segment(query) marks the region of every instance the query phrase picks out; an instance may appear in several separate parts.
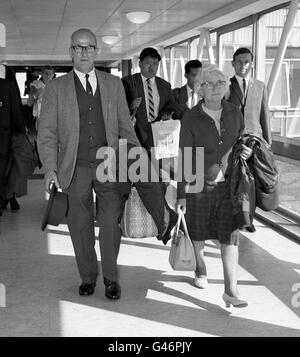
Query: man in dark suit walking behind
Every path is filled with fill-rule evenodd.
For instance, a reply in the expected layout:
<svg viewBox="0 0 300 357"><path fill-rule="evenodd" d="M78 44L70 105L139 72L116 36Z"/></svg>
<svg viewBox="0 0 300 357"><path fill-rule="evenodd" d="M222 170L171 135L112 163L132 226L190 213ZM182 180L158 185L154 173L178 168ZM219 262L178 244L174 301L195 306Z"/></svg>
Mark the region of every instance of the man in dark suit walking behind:
<svg viewBox="0 0 300 357"><path fill-rule="evenodd" d="M267 88L263 82L253 78L250 78L250 73L253 63L253 53L247 48L240 48L235 51L233 58L232 65L235 71L235 75L229 80L231 81L228 101L238 106L242 112L244 117L245 127L243 134L252 134L265 139L270 145L272 141L271 136L267 90ZM255 228L253 224L246 229L250 232L254 232Z"/></svg>
<svg viewBox="0 0 300 357"><path fill-rule="evenodd" d="M67 217L67 221L75 253L77 264L82 282L79 288L79 295L90 295L94 293L98 272L98 265L96 253L94 247L95 243L93 201L93 189L96 193L98 204L97 217L100 228L99 237L102 267L105 289L105 296L110 299L119 299L121 294L118 276L117 258L120 246L121 234L119 226L119 219L122 212L122 201L117 182L100 182L96 176L96 170L101 161L95 157L99 148L111 148L117 151L120 137L126 139L129 145L140 146L130 119L123 86L119 78L95 69L94 64L97 53L97 40L95 35L90 29L79 29L72 34L71 39L70 54L75 68L70 73L54 79L47 84L44 92L38 136L38 146L41 158L46 171L45 178L47 191L51 182L68 194L69 206Z"/></svg>
<svg viewBox="0 0 300 357"><path fill-rule="evenodd" d="M199 93L198 94L199 89L195 88L196 79L199 75L201 70L202 65L199 60L191 60L186 63L185 68L185 77L187 81L186 85L182 86L183 87L173 89L174 98L176 102L180 107L181 113L181 118L185 111L192 108L197 105L200 99L201 99Z"/></svg>
<svg viewBox="0 0 300 357"><path fill-rule="evenodd" d="M135 128L137 136L141 144L149 153L153 144L153 137L151 127L151 123L162 119L163 115L167 113L174 112L176 117L178 108L175 102L170 83L161 78L156 75L161 57L156 49L149 47L142 50L139 57L139 64L141 72L121 78L123 83L129 108L131 113L134 114L136 119Z"/></svg>

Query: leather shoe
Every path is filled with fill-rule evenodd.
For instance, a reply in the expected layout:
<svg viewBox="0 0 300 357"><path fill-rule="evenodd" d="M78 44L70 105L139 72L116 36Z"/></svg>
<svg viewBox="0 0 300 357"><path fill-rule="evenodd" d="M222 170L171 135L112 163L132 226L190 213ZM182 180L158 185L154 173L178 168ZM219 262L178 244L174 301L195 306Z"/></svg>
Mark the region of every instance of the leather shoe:
<svg viewBox="0 0 300 357"><path fill-rule="evenodd" d="M11 207L11 211L18 211L20 208L20 206L18 202L14 196L13 198L9 199L10 207Z"/></svg>
<svg viewBox="0 0 300 357"><path fill-rule="evenodd" d="M95 283L90 283L92 284L86 283L82 283L79 288L79 295L83 296L92 295L94 293L94 289L96 285Z"/></svg>
<svg viewBox="0 0 300 357"><path fill-rule="evenodd" d="M120 298L121 294L121 289L118 283L110 280L106 278L104 278L105 290L105 296L110 299L115 300Z"/></svg>
<svg viewBox="0 0 300 357"><path fill-rule="evenodd" d="M255 232L256 230L255 226L252 224L249 226L244 228L249 232Z"/></svg>

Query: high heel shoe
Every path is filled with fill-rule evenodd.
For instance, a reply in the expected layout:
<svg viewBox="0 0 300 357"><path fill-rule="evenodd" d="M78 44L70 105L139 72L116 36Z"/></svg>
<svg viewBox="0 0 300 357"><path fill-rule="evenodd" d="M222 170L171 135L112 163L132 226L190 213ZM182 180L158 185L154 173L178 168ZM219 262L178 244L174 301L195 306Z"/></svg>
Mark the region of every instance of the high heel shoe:
<svg viewBox="0 0 300 357"><path fill-rule="evenodd" d="M225 303L227 308L229 308L231 304L234 307L240 308L244 307L247 307L248 305L247 301L244 300L239 297L232 297L225 293L223 295L223 299Z"/></svg>

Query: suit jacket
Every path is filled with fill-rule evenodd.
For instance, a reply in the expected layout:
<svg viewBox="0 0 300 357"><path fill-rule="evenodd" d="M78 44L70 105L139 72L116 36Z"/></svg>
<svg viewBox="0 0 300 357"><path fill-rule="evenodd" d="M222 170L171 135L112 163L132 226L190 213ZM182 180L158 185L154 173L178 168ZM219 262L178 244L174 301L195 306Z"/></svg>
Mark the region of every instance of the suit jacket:
<svg viewBox="0 0 300 357"><path fill-rule="evenodd" d="M142 101L135 115L136 121L135 129L138 138L142 146L144 146L148 151L153 145L153 139L152 134L151 125L148 121L147 116L147 111L144 90L141 74L137 72L136 74L127 76L122 79L123 85L125 90L127 102L129 107L132 102L135 98L141 97ZM155 77L155 79L160 99L159 109L158 114L157 120L160 120L163 114L169 112L174 111L175 113L174 117L178 117L178 107L175 103L170 83L159 77Z"/></svg>
<svg viewBox="0 0 300 357"><path fill-rule="evenodd" d="M77 151L79 142L80 120L77 97L74 80L74 70L65 75L54 79L46 85L43 98L37 142L41 160L45 168L46 174L56 170L59 182L63 190L69 187L75 168L77 157ZM102 106L106 135L108 146L117 151L119 143L119 138L126 138L129 144L140 146L131 122L123 86L120 79L107 73L96 70L97 79L100 90Z"/></svg>
<svg viewBox="0 0 300 357"><path fill-rule="evenodd" d="M179 107L181 114L180 112L180 117L181 119L183 115L186 110L189 109L187 105L186 104L188 100L187 91L187 85L183 86L182 87L173 89L173 92L174 98Z"/></svg>
<svg viewBox="0 0 300 357"><path fill-rule="evenodd" d="M266 87L264 83L256 79L250 78L248 88L246 99L246 103L244 108L245 134L253 134L264 138L270 145L272 140L271 135L269 114L268 101L267 91ZM230 87L230 91L228 101L236 105L240 108L243 106L243 96L239 85L237 80L235 76L230 79L231 82Z"/></svg>

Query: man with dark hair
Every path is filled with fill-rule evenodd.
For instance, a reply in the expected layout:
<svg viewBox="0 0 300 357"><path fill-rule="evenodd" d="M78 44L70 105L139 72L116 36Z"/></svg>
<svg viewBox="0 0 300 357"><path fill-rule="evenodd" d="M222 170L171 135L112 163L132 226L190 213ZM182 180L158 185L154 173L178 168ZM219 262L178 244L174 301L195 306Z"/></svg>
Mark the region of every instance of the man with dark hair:
<svg viewBox="0 0 300 357"><path fill-rule="evenodd" d="M126 95L127 101L132 117L135 117L135 130L142 147L146 149L149 156L151 156L151 149L154 145L153 136L151 127L152 123L170 117L170 113L173 112L176 119L180 113L174 99L170 83L161 78L156 75L161 57L156 49L149 47L142 50L139 57L139 65L141 73L125 76L122 80ZM166 221L168 221L168 227L163 235L162 239L165 245L170 237L170 231L177 221L177 216L173 210L169 207L165 199L165 196L167 184L160 182L159 183L151 182L149 192L143 192L142 187L138 187L141 199L151 214L155 222L159 221L157 202L161 202L161 196L164 201L165 212L164 216ZM159 160L159 179L162 180L162 160ZM161 192L155 197L152 190L156 189L160 186ZM174 171L171 166L169 175L174 176Z"/></svg>
<svg viewBox="0 0 300 357"><path fill-rule="evenodd" d="M185 68L185 75L184 75L187 80L187 84L179 88L175 88L173 91L174 97L180 108L182 116L186 109L190 109L196 105L197 105L200 99L197 88L195 88L195 80L200 73L202 65L199 60L191 60L186 63Z"/></svg>
<svg viewBox="0 0 300 357"><path fill-rule="evenodd" d="M239 107L244 117L245 127L243 134L252 134L265 139L270 145L272 140L270 126L268 101L267 88L263 82L253 78L250 78L250 72L253 65L253 53L247 48L238 48L233 55L232 65L235 71L235 75L230 79L229 96L227 100ZM253 224L246 229L251 232L256 231Z"/></svg>
<svg viewBox="0 0 300 357"><path fill-rule="evenodd" d="M250 78L250 72L253 65L253 53L247 48L238 48L233 56L232 65L235 71L235 75L231 78L230 91L228 101L238 106L244 115L245 125L244 133L250 134L249 133L262 137L271 145L271 135L269 117L268 99L266 86L263 82L253 78Z"/></svg>
<svg viewBox="0 0 300 357"><path fill-rule="evenodd" d="M136 117L135 131L141 144L149 153L153 144L153 139L151 127L151 123L162 119L163 115L174 111L176 117L178 113L178 108L174 100L174 99L170 83L161 78L156 76L156 75L161 57L156 49L149 47L142 50L139 57L139 65L141 72L133 75L128 75L122 79L130 112Z"/></svg>

